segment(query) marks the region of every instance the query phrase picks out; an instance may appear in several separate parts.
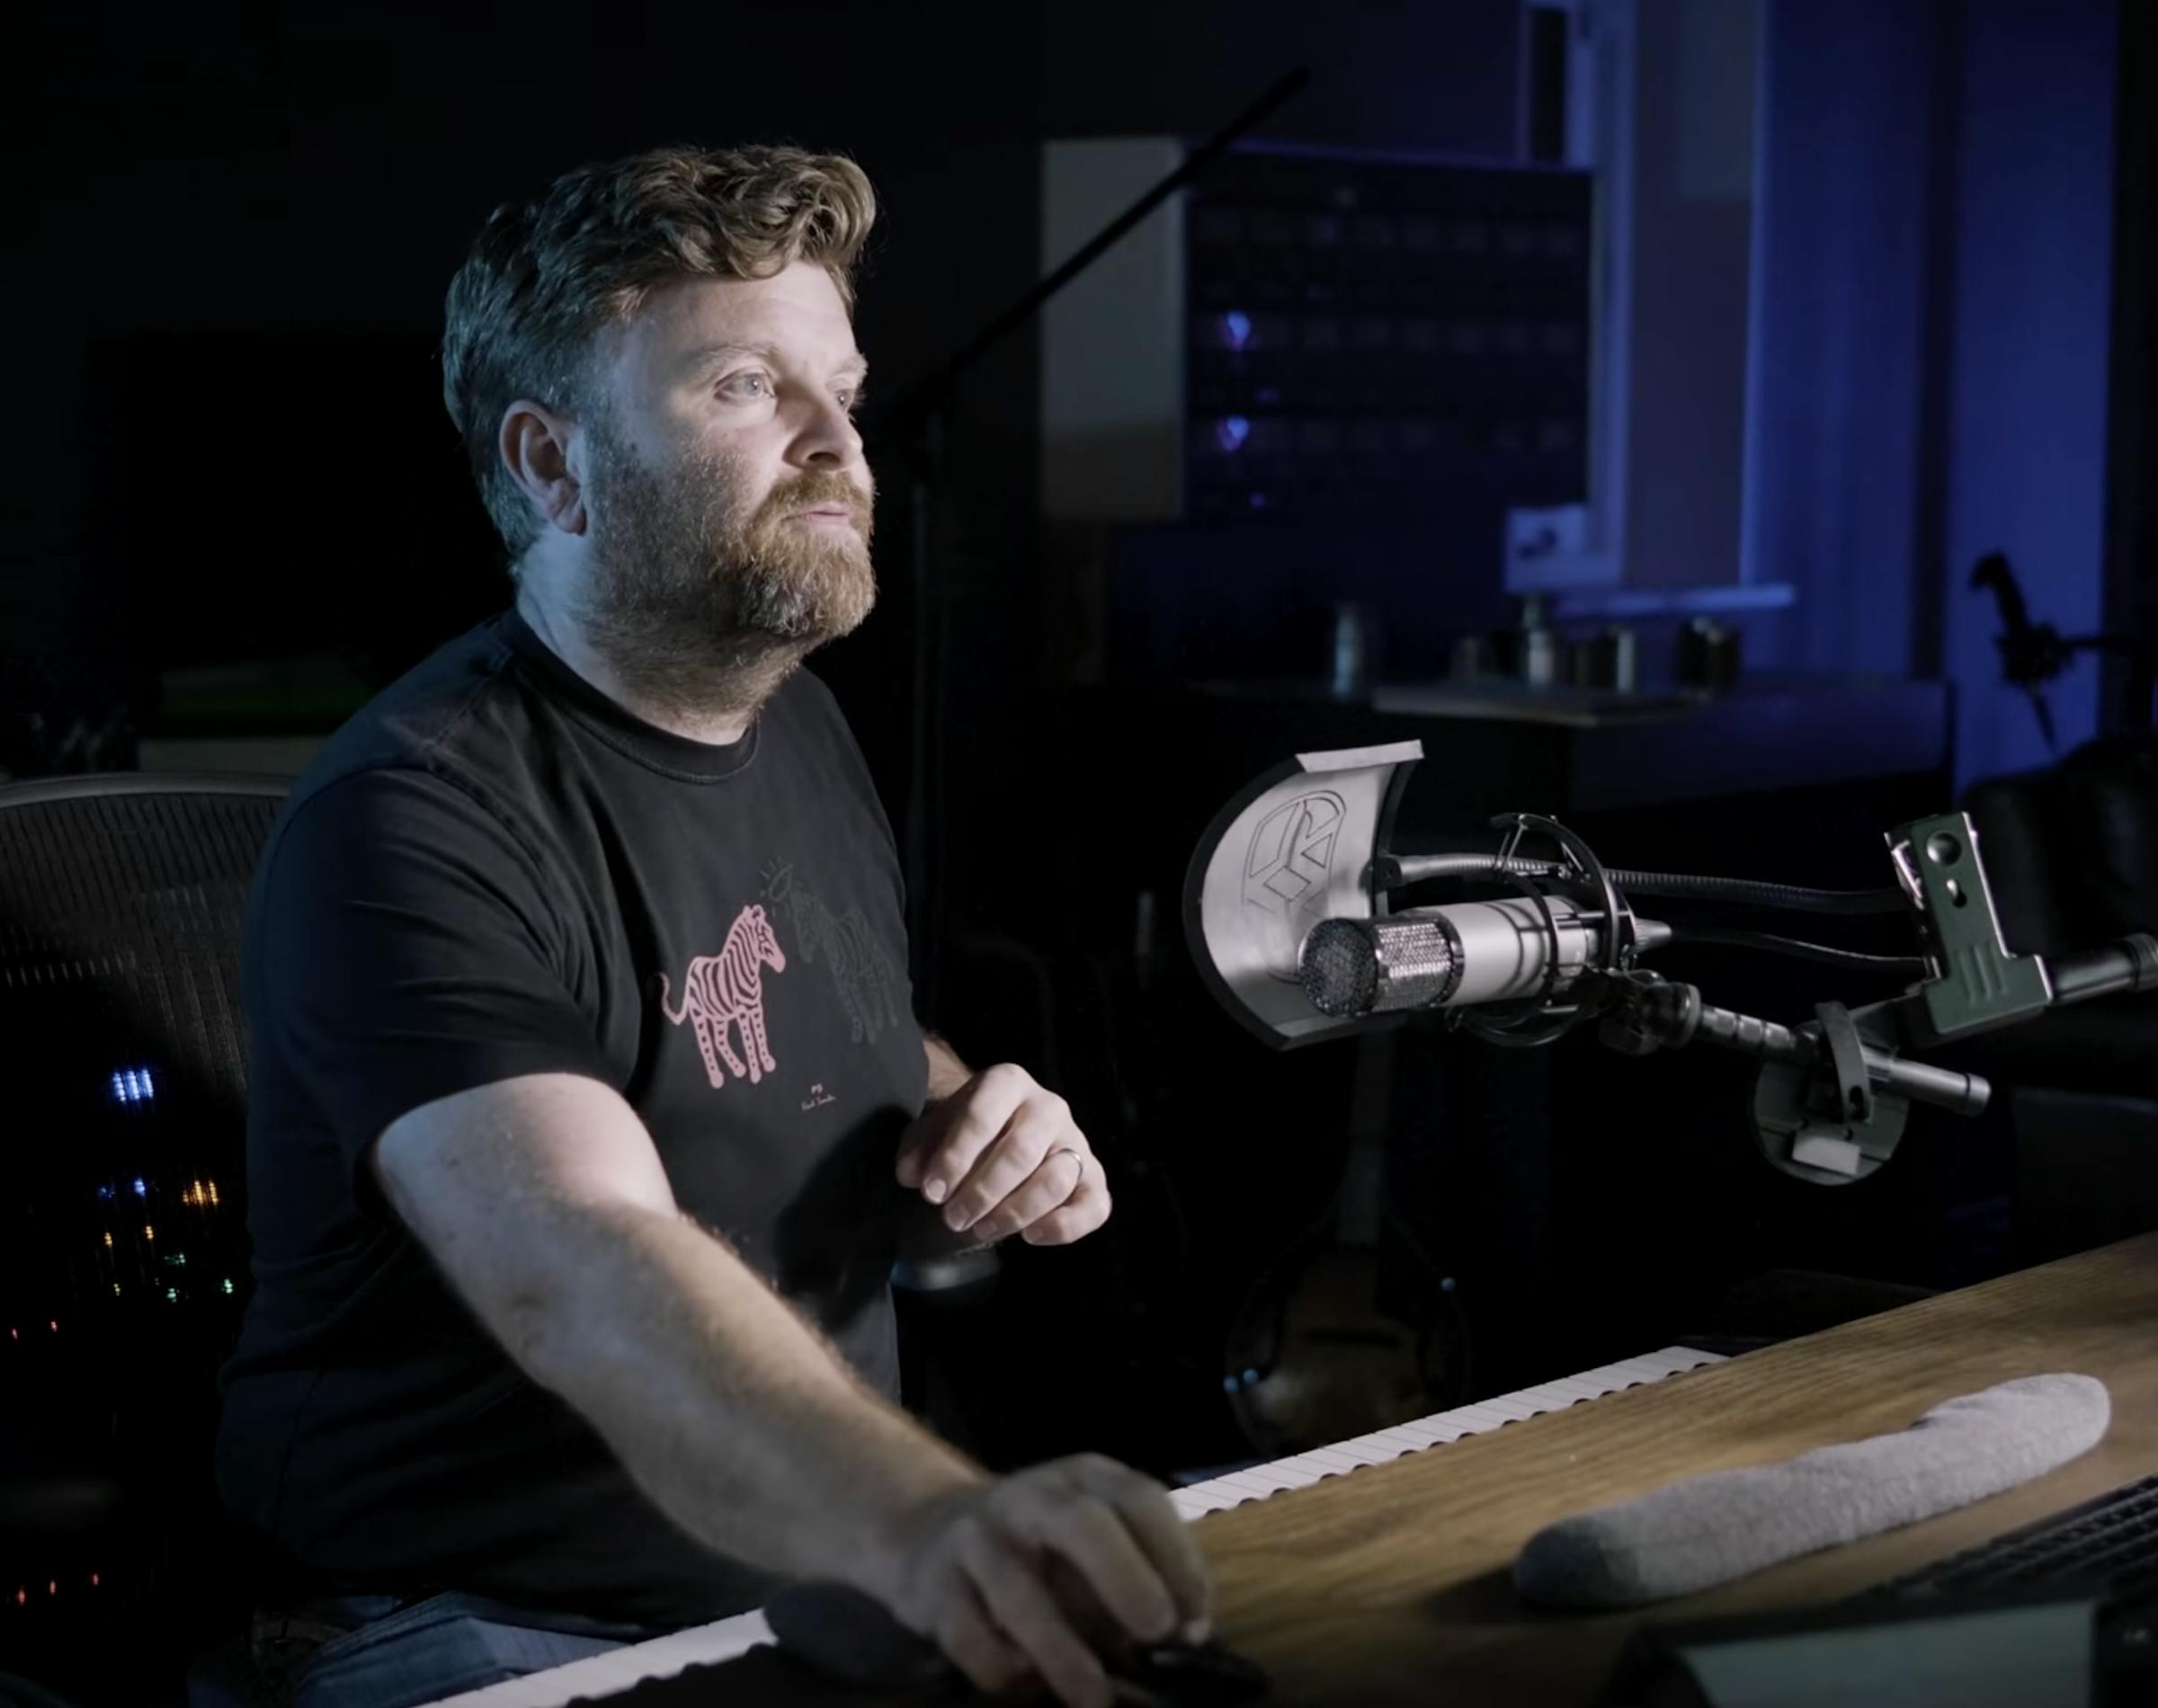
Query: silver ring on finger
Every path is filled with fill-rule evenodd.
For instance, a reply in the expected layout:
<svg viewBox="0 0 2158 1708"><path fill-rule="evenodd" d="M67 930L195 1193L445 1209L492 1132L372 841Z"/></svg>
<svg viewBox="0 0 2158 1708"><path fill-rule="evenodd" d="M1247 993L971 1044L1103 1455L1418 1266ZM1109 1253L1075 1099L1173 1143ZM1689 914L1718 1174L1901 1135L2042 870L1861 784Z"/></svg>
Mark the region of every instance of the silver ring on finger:
<svg viewBox="0 0 2158 1708"><path fill-rule="evenodd" d="M1065 1145L1053 1148L1044 1160L1045 1164L1061 1155L1071 1155L1079 1168L1074 1189L1085 1179L1086 1169L1085 1154L1075 1147Z"/></svg>

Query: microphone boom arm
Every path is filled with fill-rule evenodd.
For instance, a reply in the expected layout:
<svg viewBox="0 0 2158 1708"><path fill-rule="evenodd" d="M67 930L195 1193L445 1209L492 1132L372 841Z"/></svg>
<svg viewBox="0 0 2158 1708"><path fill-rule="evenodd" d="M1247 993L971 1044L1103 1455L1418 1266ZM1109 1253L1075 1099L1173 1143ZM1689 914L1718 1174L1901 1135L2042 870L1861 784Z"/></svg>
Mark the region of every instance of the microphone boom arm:
<svg viewBox="0 0 2158 1708"><path fill-rule="evenodd" d="M2012 955L2004 945L1971 822L1960 812L1912 822L1886 836L1897 890L1880 893L1812 891L1731 880L1615 873L1576 834L1550 817L1517 813L1494 822L1506 834L1496 855L1402 856L1386 847L1409 771L1422 755L1417 743L1305 755L1254 781L1218 814L1192 859L1186 888L1186 932L1214 994L1265 1042L1282 1049L1431 1012L1495 1045L1540 1046L1594 1019L1604 1045L1636 1056L1703 1041L1761 1061L1752 1121L1765 1155L1780 1170L1824 1184L1861 1179L1893 1155L1913 1100L1973 1116L1984 1110L1991 1090L1983 1077L1910 1059L1907 1054L2028 1019L2053 1006L2158 986L2158 937L2140 933L2090 953L2047 957ZM1897 997L1854 1010L1824 1002L1812 1020L1792 1027L1705 1003L1698 989L1641 968L1637 958L1675 934L1631 912L1625 879L1646 892L1846 913L1878 913L1895 896L1918 936L1924 976ZM1390 918L1392 891L1444 877L1509 887L1521 900L1414 910ZM1549 857L1522 854L1531 834L1555 845Z"/></svg>

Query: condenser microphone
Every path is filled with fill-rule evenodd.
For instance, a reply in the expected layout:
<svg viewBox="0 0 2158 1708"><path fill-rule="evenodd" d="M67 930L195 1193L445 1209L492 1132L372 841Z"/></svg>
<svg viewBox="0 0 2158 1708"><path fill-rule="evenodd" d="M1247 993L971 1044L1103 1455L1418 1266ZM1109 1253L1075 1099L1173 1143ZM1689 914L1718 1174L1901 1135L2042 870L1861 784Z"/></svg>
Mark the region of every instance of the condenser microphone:
<svg viewBox="0 0 2158 1708"><path fill-rule="evenodd" d="M1335 918L1321 921L1305 936L1297 957L1298 983L1318 1012L1338 1019L1401 1011L1506 1002L1562 992L1603 955L1605 920L1561 895L1551 894L1541 907L1525 898L1422 908L1374 919ZM1636 917L1634 922L1637 949L1654 948L1671 939L1669 927Z"/></svg>

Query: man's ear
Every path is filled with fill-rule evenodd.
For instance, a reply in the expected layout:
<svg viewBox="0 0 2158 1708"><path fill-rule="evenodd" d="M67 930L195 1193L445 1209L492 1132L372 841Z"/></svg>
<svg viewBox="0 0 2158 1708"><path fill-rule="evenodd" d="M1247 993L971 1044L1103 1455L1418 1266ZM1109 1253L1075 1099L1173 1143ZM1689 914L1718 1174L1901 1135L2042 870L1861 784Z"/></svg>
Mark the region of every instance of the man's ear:
<svg viewBox="0 0 2158 1708"><path fill-rule="evenodd" d="M498 440L500 454L512 476L548 524L569 535L582 535L587 530L588 518L580 471L571 454L572 422L529 398L521 398L509 405L502 420Z"/></svg>

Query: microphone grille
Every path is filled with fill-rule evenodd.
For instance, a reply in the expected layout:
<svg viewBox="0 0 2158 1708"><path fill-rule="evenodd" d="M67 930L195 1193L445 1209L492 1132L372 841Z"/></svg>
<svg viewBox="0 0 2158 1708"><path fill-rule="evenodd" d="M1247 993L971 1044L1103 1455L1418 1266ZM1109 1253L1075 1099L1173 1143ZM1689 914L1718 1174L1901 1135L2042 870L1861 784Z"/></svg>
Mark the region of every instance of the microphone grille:
<svg viewBox="0 0 2158 1708"><path fill-rule="evenodd" d="M1358 1016L1370 1011L1377 995L1378 964L1368 921L1342 919L1323 920L1307 933L1298 954L1298 978L1306 999L1323 1013L1336 1018Z"/></svg>
<svg viewBox="0 0 2158 1708"><path fill-rule="evenodd" d="M1460 940L1441 912L1373 920L1334 919L1321 921L1306 936L1298 956L1299 982L1306 996L1320 1012L1337 1019L1442 1004L1454 994L1461 977Z"/></svg>

